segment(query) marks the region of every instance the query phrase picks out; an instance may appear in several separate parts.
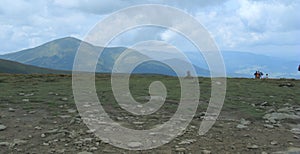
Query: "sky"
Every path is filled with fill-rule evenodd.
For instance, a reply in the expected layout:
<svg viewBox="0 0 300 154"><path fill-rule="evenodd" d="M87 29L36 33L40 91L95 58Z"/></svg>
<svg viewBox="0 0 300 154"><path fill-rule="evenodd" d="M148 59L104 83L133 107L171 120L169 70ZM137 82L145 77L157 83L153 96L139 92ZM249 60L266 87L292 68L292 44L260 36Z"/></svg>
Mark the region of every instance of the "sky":
<svg viewBox="0 0 300 154"><path fill-rule="evenodd" d="M176 0L104 0L5 0L0 0L0 54L13 52L37 46L49 41L59 38L70 36L82 39L96 24L115 11L132 6L144 4L159 4L171 6L180 9L189 14L199 21L209 32L216 42L220 50L224 50L248 52L273 56L296 60L300 57L300 16L299 12L300 4L300 0L216 0L212 1L202 0L190 0L188 1ZM144 27L131 30L121 35L112 41L111 45L127 46L140 41L154 39L169 42L178 45L180 49L187 50L193 50L183 37L167 29L151 27Z"/></svg>

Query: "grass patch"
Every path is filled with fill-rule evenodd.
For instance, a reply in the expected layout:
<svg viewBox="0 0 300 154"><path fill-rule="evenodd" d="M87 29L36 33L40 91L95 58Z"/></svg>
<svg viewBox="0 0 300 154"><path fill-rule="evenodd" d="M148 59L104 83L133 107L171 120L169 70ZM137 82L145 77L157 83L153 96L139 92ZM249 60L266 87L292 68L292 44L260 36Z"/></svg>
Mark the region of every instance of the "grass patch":
<svg viewBox="0 0 300 154"><path fill-rule="evenodd" d="M72 91L72 79L70 75L16 75L0 74L0 82L1 90L0 97L1 103L5 102L9 104L24 106L24 109L28 110L33 109L34 106L50 108L54 110L61 105L75 106ZM237 112L240 117L244 116L254 118L259 118L264 114L265 110L254 107L253 104L257 106L264 102L267 102L277 108L281 108L287 103L294 105L300 105L300 80L294 80L283 79L273 80L265 80L243 79L231 78L227 80L227 92L223 110L228 111L232 111L235 115ZM161 81L165 86L167 90L167 100L170 100L174 103L165 103L159 112L168 112L171 114L176 111L181 94L181 88L178 78L172 77L153 75L131 75L129 83L130 87L129 88L132 95L138 102L145 103L149 101L144 98L149 95L149 87L152 82L157 81ZM102 75L97 73L96 78L96 88L99 99L103 105L107 107L108 110L117 109L113 112L118 112L123 113L127 111L121 109L114 97L111 87L111 82L110 75L106 74ZM208 78L199 78L200 90L200 100L201 104L198 108L202 111L205 111L211 96L211 80ZM282 83L286 84L289 83L293 85L293 87L280 87ZM21 96L19 93L29 94L34 93L32 96ZM67 97L69 101L61 101L61 97ZM23 102L22 99L29 99L31 102Z"/></svg>

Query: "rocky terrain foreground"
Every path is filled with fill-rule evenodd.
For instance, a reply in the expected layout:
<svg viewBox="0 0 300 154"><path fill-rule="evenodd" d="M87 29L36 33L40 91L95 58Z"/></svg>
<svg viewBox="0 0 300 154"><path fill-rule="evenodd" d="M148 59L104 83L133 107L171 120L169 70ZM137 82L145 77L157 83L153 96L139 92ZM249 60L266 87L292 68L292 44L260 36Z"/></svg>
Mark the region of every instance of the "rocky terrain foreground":
<svg viewBox="0 0 300 154"><path fill-rule="evenodd" d="M300 153L300 80L274 79L263 80L245 79L228 79L227 93L226 98L221 114L216 123L209 132L202 136L198 135L198 130L210 97L210 79L204 78L198 78L201 87L200 104L194 118L183 134L172 141L156 149L144 151L131 151L117 148L99 139L86 127L77 111L72 95L71 76L67 75L16 75L0 74L0 153L31 153L73 153L77 154L118 153L202 153L206 154L213 153L257 153L261 154L274 153ZM98 96L110 117L124 126L137 129L148 129L158 124L164 123L170 119L178 106L177 101L180 94L180 87L176 78L160 76L132 76L131 81L131 90L133 97L142 102L146 102L148 98L148 87L151 81L161 81L165 83L169 93L165 105L156 113L150 116L136 116L128 113L120 108L114 99L110 86L110 77L106 75L97 75L96 84ZM142 146L138 144L129 146Z"/></svg>

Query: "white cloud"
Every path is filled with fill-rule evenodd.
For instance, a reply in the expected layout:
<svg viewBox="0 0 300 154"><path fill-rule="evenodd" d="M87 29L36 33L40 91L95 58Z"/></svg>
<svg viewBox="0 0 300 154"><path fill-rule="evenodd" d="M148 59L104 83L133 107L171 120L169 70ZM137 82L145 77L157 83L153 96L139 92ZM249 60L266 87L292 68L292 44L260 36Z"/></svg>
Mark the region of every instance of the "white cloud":
<svg viewBox="0 0 300 154"><path fill-rule="evenodd" d="M289 46L299 46L298 38L300 30L300 18L297 11L300 5L299 1L291 1L287 2L272 0L261 1L239 0L240 1L231 0L223 5L217 6L205 11L200 11L196 14L196 18L203 23L205 27L209 30L220 48L224 50L242 50L252 52L272 55L272 52L281 52L283 56L285 52L289 52L294 55L298 52L297 47L286 47ZM269 48L264 47L269 45ZM282 50L282 49L286 49L287 51Z"/></svg>
<svg viewBox="0 0 300 154"><path fill-rule="evenodd" d="M110 13L117 10L128 7L136 5L147 4L160 4L167 5L183 9L187 11L188 12L193 13L201 8L209 6L219 5L225 2L224 0L216 0L212 1L202 0L191 0L187 1L177 0L138 0L140 1L134 0L115 0L111 1L97 0L54 0L54 4L58 6L67 8L71 9L75 9L81 11L89 13L100 14L100 15Z"/></svg>
<svg viewBox="0 0 300 154"><path fill-rule="evenodd" d="M240 7L237 12L239 16L245 25L247 27L251 30L260 32L271 31L294 30L299 30L300 28L300 20L298 14L299 3L291 3L289 4L281 3L278 1L257 1L239 0Z"/></svg>
<svg viewBox="0 0 300 154"><path fill-rule="evenodd" d="M300 20L298 8L300 8L300 1L294 0L289 0L285 1L275 0L254 1L248 0L229 0L225 1L221 0L214 1L200 0L185 1L177 0L150 0L136 1L130 0L126 1L122 0L109 1L89 0L15 0L17 1L2 0L0 7L0 42L6 42L1 44L0 53L15 51L26 48L35 46L53 39L68 36L76 36L81 38L102 18L113 11L127 7L140 4L162 4L180 8L192 15L204 25L215 39L220 49L235 50L242 50L259 53L278 54L284 52L294 55L299 52L300 45L298 39L300 32ZM180 46L177 48L191 50L189 42L179 35L167 30L149 29L142 30L134 30L125 34L114 40L114 44L133 44L139 41L153 39L164 40Z"/></svg>

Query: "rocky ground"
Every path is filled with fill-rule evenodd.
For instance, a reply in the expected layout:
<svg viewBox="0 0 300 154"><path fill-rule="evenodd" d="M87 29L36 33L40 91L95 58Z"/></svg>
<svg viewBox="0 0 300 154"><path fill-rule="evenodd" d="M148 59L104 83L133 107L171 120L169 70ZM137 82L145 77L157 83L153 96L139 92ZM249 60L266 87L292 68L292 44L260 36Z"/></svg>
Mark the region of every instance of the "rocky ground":
<svg viewBox="0 0 300 154"><path fill-rule="evenodd" d="M199 126L205 112L205 106L206 99L200 100L201 104L194 119L183 134L172 141L156 149L144 151L130 151L114 147L97 138L86 126L83 122L78 113L74 103L71 88L71 76L64 76L0 75L0 85L1 89L0 98L0 153L76 153L80 154L101 153L206 153L259 153L263 154L272 153L300 153L300 81L296 80L279 80L257 81L250 79L228 79L228 91L222 112L216 123L210 131L202 136L198 135ZM173 115L167 114L175 109L166 107L161 113L147 118L134 116L117 109L112 109L114 105L110 104L110 94L105 94L103 100L107 99L106 110L110 110L111 117L125 126L131 124L133 128L142 129L146 129L151 125L162 123L168 120ZM102 76L96 79L103 85L109 81L107 76ZM199 79L204 87L210 84L208 79ZM99 93L107 93L107 86L102 86L104 89L99 88ZM259 91L255 88L261 88Z"/></svg>

